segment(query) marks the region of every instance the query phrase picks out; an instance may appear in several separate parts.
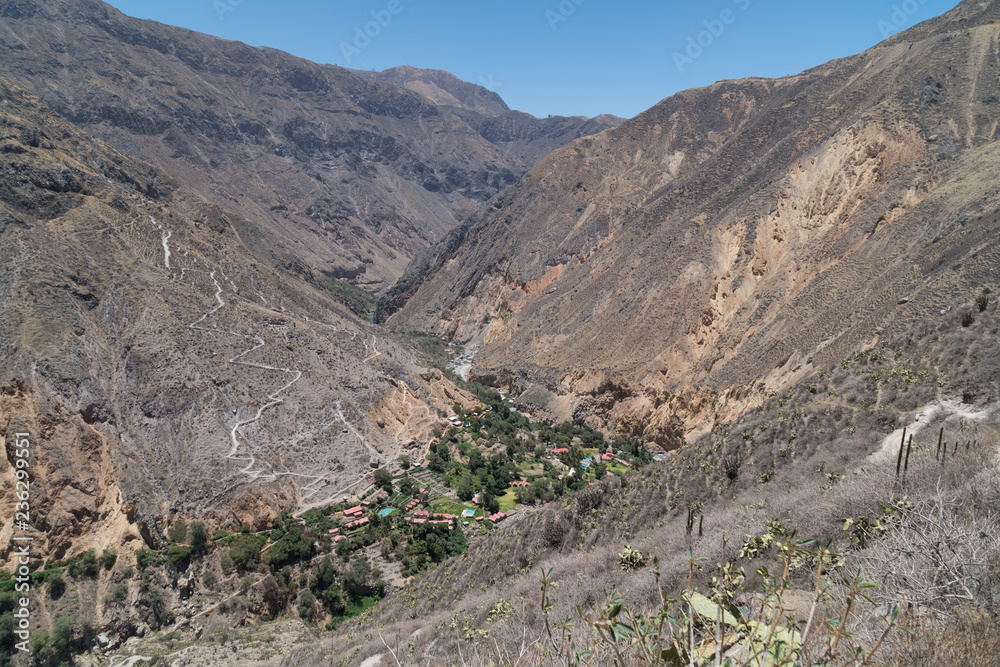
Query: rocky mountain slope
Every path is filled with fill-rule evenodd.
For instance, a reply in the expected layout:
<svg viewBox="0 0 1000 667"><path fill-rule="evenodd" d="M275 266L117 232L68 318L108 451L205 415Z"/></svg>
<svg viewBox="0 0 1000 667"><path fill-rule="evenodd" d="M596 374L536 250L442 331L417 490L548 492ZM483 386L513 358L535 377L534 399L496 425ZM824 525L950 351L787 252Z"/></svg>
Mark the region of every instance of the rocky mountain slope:
<svg viewBox="0 0 1000 667"><path fill-rule="evenodd" d="M450 73L403 66L379 72L356 71L359 76L374 78L414 91L462 119L486 140L513 155L529 169L549 153L578 138L597 134L620 124L624 119L606 114L594 118L554 116L538 118L526 113L510 109L497 93L480 86L462 81Z"/></svg>
<svg viewBox="0 0 1000 667"><path fill-rule="evenodd" d="M298 255L267 229L184 188L160 169L121 153L68 123L24 90L0 80L0 234L2 317L0 321L0 423L8 462L2 473L0 561L6 562L12 546L15 495L13 432L29 432L32 444L31 525L37 532L34 554L59 558L89 547L135 545L139 537L155 543L171 516L199 517L214 525L260 524L280 510L294 511L343 496L369 483L373 465L390 466L441 422L434 410L466 399L438 373L415 367L415 353L347 309Z"/></svg>
<svg viewBox="0 0 1000 667"><path fill-rule="evenodd" d="M557 417L579 419L668 447L747 407L759 394L771 394L811 369L829 368L853 350L953 306L958 296L983 287L996 288L1000 197L991 166L999 159L1000 3L968 0L952 11L865 52L785 79L724 81L707 88L682 92L612 130L576 141L548 156L513 188L497 196L477 217L420 259L381 303L379 318L396 328L433 332L479 348L472 373L537 397Z"/></svg>
<svg viewBox="0 0 1000 667"><path fill-rule="evenodd" d="M417 92L334 66L318 65L272 49L254 47L127 16L98 0L42 2L31 0L0 1L0 74L33 92L55 111L124 152L170 171L181 185L257 224L285 242L313 270L374 289L395 281L415 253L428 246L527 170L524 155L535 156L586 131L603 129L609 125L572 121L578 132L544 133L536 141L540 148L511 153L504 144L495 145L421 89ZM500 99L493 95L487 111L507 109Z"/></svg>

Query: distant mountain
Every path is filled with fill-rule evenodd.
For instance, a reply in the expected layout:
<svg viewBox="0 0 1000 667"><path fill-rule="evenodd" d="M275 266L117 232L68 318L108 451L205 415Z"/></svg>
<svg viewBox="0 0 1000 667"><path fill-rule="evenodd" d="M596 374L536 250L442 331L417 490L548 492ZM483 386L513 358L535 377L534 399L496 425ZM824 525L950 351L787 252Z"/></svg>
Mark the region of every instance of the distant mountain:
<svg viewBox="0 0 1000 667"><path fill-rule="evenodd" d="M554 116L541 119L526 113L509 109L498 94L482 86L462 81L453 75L444 71L420 69L406 66L394 68L380 72L354 71L360 76L372 78L414 91L463 120L486 140L514 156L528 169L554 150L578 138L595 134L619 125L624 119L606 114L594 118Z"/></svg>
<svg viewBox="0 0 1000 667"><path fill-rule="evenodd" d="M118 152L57 116L29 93L0 79L0 284L3 301L0 335L0 420L6 432L29 432L39 457L32 467L32 524L40 533L33 553L58 558L96 544L120 546L142 537L151 544L160 539L168 515L198 516L216 525L264 524L280 510L293 511L338 498L368 481L373 465L392 466L402 451L421 459L417 441L429 440L431 428L445 424L434 412L467 399L439 374L415 366L415 354L341 304L336 293L272 233L186 189L155 167ZM14 517L13 467L4 467L0 507L5 517ZM0 537L0 562L14 547L9 530Z"/></svg>
<svg viewBox="0 0 1000 667"><path fill-rule="evenodd" d="M486 116L496 116L510 111L509 107L497 93L482 86L463 81L451 73L439 70L422 69L409 66L399 66L379 72L363 70L350 70L361 77L374 79L413 91L439 106L446 107L456 107Z"/></svg>
<svg viewBox="0 0 1000 667"><path fill-rule="evenodd" d="M579 419L671 448L686 434L743 410L759 392L772 393L808 369L828 368L856 350L966 300L978 290L998 287L1000 199L993 168L1000 158L997 44L1000 2L968 2L940 17L862 53L781 80L745 79L679 93L615 129L576 141L546 157L514 187L497 196L471 222L419 258L380 304L379 319L401 329L434 332L479 349L472 374L517 390L548 394L547 409L559 418Z"/></svg>
<svg viewBox="0 0 1000 667"><path fill-rule="evenodd" d="M38 95L46 104L82 128L124 151L161 167L203 197L262 226L284 242L314 271L375 289L395 281L415 253L433 243L527 170L526 155L536 156L559 141L540 136L542 148L514 153L489 141L441 103L492 113L507 109L498 96L442 73L420 75L420 85L404 76L372 77L329 65L318 65L272 49L256 48L153 22L130 18L98 0L0 0L0 74Z"/></svg>

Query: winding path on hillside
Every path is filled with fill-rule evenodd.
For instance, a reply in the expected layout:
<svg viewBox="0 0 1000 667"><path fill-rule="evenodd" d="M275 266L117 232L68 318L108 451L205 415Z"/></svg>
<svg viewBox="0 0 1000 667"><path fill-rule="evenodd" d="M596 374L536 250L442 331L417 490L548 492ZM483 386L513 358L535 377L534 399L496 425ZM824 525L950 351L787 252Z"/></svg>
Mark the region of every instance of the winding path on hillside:
<svg viewBox="0 0 1000 667"><path fill-rule="evenodd" d="M173 232L151 215L146 216L160 234L164 268L172 275L179 268L180 274L179 280L183 280L186 274L205 273L215 286L214 304L187 326L191 330L240 338L252 344L226 361L231 365L287 374L291 377L288 382L266 395L252 416L237 420L229 429L231 446L225 458L245 463L238 471L250 477L250 481L274 481L281 477L294 477L305 481L298 486L300 512L312 507L324 504L366 481L364 475L344 489L317 503L305 504L307 500L321 491L322 484L332 484L334 480L324 475L313 475L288 471L276 471L272 463L257 460L241 432L245 427L260 421L267 411L285 402L284 395L304 376L301 370L248 361L245 357L268 346L260 335L220 329L218 325L209 325L206 321L227 306L223 285L228 282L234 293L238 293L236 284L219 269L196 269L185 266L171 266L172 250L170 244ZM321 431L342 422L381 466L389 462L354 426L346 417L340 401L337 400L332 420L320 425L315 432ZM382 354L376 348L377 338L372 334L370 344L364 339L365 349L371 353L362 363L368 363ZM356 341L357 331L342 329L305 317L306 321L350 334ZM150 207L150 202L140 198L140 207ZM187 258L190 254L185 250L182 255ZM258 292L259 297L266 303L266 299Z"/></svg>

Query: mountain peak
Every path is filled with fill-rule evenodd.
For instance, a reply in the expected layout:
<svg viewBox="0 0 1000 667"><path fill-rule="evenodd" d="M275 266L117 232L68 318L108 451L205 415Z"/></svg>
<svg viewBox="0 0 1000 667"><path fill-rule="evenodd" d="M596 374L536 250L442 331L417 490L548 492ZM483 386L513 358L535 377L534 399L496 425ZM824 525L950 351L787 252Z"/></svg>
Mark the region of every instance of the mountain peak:
<svg viewBox="0 0 1000 667"><path fill-rule="evenodd" d="M489 116L495 116L511 110L497 93L482 86L464 81L453 74L442 70L424 69L403 65L377 72L361 70L351 70L358 75L375 79L414 91L440 106L455 107Z"/></svg>

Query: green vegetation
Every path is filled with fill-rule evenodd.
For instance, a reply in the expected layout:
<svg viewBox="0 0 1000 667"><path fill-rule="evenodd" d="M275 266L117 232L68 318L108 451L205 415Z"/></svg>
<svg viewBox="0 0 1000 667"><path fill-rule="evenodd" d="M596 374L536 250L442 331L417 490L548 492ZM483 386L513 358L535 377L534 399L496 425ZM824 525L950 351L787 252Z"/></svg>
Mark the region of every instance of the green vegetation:
<svg viewBox="0 0 1000 667"><path fill-rule="evenodd" d="M240 535L233 542L230 547L228 555L234 568L240 572L245 572L255 568L261 561L261 551L267 540L266 536L260 535Z"/></svg>
<svg viewBox="0 0 1000 667"><path fill-rule="evenodd" d="M170 545L167 550L166 555L167 561L172 565L179 570L185 570L193 549L186 545Z"/></svg>
<svg viewBox="0 0 1000 667"><path fill-rule="evenodd" d="M436 368L454 381L459 380L447 366L456 356L461 355L464 351L463 346L450 344L434 336L415 334L406 334L418 352L418 363L428 368Z"/></svg>
<svg viewBox="0 0 1000 667"><path fill-rule="evenodd" d="M184 542L187 538L188 528L187 524L184 519L179 519L170 529L168 532L168 538L171 542L176 543Z"/></svg>
<svg viewBox="0 0 1000 667"><path fill-rule="evenodd" d="M106 547L103 551L99 559L100 566L105 570L112 570L117 560L117 551L112 547Z"/></svg>
<svg viewBox="0 0 1000 667"><path fill-rule="evenodd" d="M68 572L73 578L82 577L87 577L91 578L95 577L99 574L100 568L95 549L89 549L78 557L70 562L68 566Z"/></svg>
<svg viewBox="0 0 1000 667"><path fill-rule="evenodd" d="M344 281L330 277L324 274L320 274L320 283L334 294L358 315L368 320L372 319L378 295Z"/></svg>

